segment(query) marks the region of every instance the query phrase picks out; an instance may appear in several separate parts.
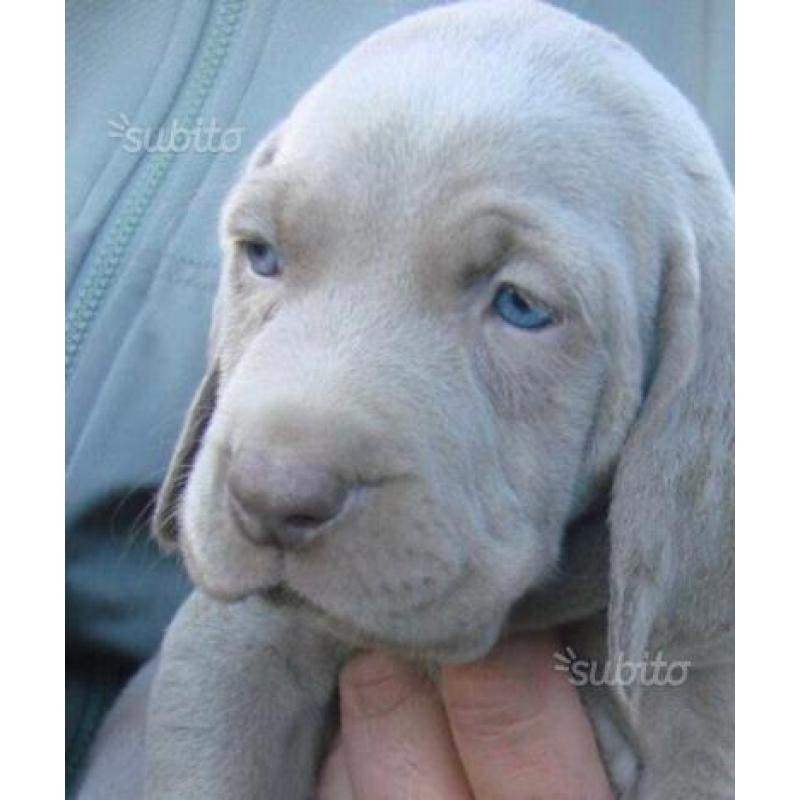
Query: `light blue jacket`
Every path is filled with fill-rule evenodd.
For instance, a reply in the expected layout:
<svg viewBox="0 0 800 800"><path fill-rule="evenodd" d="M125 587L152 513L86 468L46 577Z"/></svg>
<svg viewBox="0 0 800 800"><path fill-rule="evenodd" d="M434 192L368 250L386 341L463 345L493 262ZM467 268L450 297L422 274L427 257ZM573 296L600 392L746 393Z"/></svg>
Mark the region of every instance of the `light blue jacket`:
<svg viewBox="0 0 800 800"><path fill-rule="evenodd" d="M222 197L234 181L249 150L286 113L302 92L346 49L370 31L406 13L433 4L419 0L67 0L66 274L67 486L67 781L73 788L85 751L105 710L128 673L151 654L189 585L177 562L161 557L148 538L148 513L186 407L203 367L210 305L217 278L216 218ZM712 127L728 165L732 168L733 0L564 0L558 4L617 31L634 44L693 99Z"/></svg>

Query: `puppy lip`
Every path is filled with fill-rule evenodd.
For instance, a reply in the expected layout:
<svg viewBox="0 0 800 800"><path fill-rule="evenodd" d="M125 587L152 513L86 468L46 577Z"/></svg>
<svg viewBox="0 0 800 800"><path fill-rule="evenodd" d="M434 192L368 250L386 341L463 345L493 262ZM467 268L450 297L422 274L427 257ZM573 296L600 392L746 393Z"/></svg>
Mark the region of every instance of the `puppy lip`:
<svg viewBox="0 0 800 800"><path fill-rule="evenodd" d="M256 594L280 582L284 568L284 556L278 549L257 546L237 532L229 531L229 541L232 546L227 554L230 560L225 569L226 555L217 550L220 538L213 536L205 526L193 524L191 520L184 520L181 529L180 550L182 559L193 583L211 596L223 603L234 603Z"/></svg>
<svg viewBox="0 0 800 800"><path fill-rule="evenodd" d="M383 635L380 631L369 630L350 617L332 613L289 583L284 577L274 585L257 593L272 606L287 610L305 611L327 630L334 632L360 647L388 649L400 653L414 653L418 657L439 659L445 661L465 661L480 657L489 647L482 643L478 648L472 641L473 636L465 638L460 634L422 641L415 641L404 636ZM446 593L423 604L418 608L430 606L445 599ZM418 609L408 609L405 614L414 614Z"/></svg>
<svg viewBox="0 0 800 800"><path fill-rule="evenodd" d="M216 576L210 576L202 567L198 566L197 560L188 552L184 550L182 555L188 572L194 584L199 587L206 593L222 603L236 603L256 594L263 593L263 588L252 583L231 584L223 580L215 579Z"/></svg>
<svg viewBox="0 0 800 800"><path fill-rule="evenodd" d="M306 611L328 628L334 629L363 646L385 644L379 638L369 634L357 625L350 621L330 613L316 604L284 581L260 592L261 596L271 604L281 609Z"/></svg>

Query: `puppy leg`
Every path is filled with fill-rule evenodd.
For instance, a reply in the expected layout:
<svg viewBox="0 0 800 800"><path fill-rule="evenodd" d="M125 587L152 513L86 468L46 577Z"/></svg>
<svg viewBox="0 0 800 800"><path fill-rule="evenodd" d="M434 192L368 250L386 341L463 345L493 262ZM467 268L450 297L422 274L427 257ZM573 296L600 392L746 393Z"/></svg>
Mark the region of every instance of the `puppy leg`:
<svg viewBox="0 0 800 800"><path fill-rule="evenodd" d="M147 710L152 684L157 668L157 659L148 662L129 682L107 715L94 741L79 794L77 800L141 800L143 793L145 730Z"/></svg>
<svg viewBox="0 0 800 800"><path fill-rule="evenodd" d="M198 800L203 797L218 800L307 800L313 795L317 769L339 668L346 654L344 648L306 626L298 625L290 611L276 609L256 597L234 605L222 605L196 591L180 610L166 635L150 702L146 738L145 797L149 800Z"/></svg>

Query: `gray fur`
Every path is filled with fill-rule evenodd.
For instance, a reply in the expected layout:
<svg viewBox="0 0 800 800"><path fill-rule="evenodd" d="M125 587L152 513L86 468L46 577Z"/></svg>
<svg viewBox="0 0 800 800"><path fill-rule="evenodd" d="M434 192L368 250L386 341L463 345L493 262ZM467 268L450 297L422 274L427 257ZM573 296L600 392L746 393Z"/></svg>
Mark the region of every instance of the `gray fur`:
<svg viewBox="0 0 800 800"><path fill-rule="evenodd" d="M165 487L155 534L179 546L198 588L167 634L150 705L147 798L306 798L312 789L337 669L354 647L383 646L429 662L480 658L506 630L566 625L576 649L601 660L690 660L689 678L681 687L586 687L584 697L619 797L646 800L732 797L733 531L732 508L733 232L731 187L707 133L690 105L627 45L572 16L535 2L473 2L425 12L377 33L347 56L303 98L273 139L259 151L226 204L221 230L226 261L216 311L210 371ZM298 448L381 482L361 513L302 552L283 555L240 537L220 502L227 454L243 440ZM465 293L458 270L496 258L497 219L456 224L470 198L523 218L512 231L516 254L501 275L561 309L563 323L538 335L509 330L484 314L496 278L488 277ZM249 227L278 242L287 266L281 282L264 283L248 275L234 241Z"/></svg>

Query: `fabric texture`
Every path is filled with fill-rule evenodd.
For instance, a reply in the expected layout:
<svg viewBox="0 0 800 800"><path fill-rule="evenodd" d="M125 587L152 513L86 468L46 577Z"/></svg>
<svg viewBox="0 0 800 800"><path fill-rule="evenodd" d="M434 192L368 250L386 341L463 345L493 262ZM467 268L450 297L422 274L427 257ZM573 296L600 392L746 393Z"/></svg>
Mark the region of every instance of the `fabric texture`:
<svg viewBox="0 0 800 800"><path fill-rule="evenodd" d="M152 502L204 363L210 306L217 282L217 216L221 200L240 173L249 151L284 115L303 91L354 43L379 26L434 3L417 0L291 0L177 0L173 2L74 0L67 3L66 358L67 401L66 418L67 787L74 790L83 760L101 718L131 671L151 655L190 585L178 562L161 556L147 534ZM696 103L712 129L732 171L732 5L722 0L681 0L663 7L640 0L565 0L557 4L614 30L634 44Z"/></svg>

